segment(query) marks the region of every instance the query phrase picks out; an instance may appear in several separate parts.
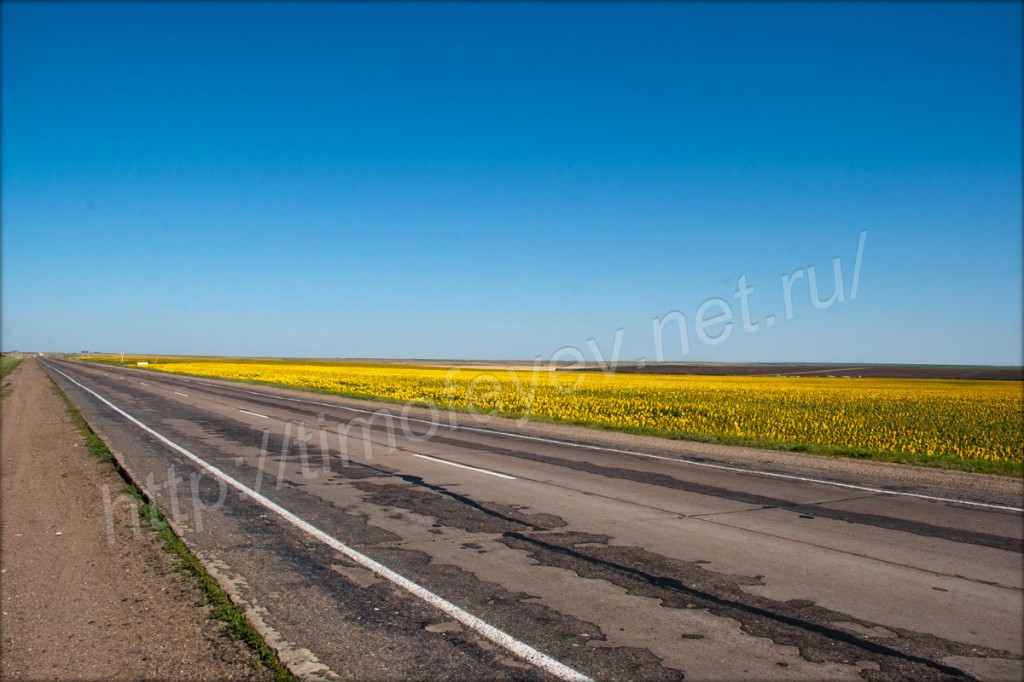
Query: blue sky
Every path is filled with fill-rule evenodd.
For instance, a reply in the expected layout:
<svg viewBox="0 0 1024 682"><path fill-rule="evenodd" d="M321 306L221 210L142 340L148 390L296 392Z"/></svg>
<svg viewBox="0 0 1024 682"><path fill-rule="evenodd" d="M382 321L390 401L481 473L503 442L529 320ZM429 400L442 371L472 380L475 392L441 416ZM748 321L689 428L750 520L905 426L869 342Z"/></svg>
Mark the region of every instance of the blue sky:
<svg viewBox="0 0 1024 682"><path fill-rule="evenodd" d="M658 359L674 360L887 362L1021 364L1022 344L1021 3L656 3L652 4L72 3L3 3L2 192L2 349L287 356L547 359L610 356L619 332L619 360ZM843 272L843 301L834 295L834 258ZM813 305L807 280L813 265L821 303ZM786 317L783 275L789 275L792 316ZM851 291L856 261L860 262L856 298ZM751 292L738 296L741 275Z"/></svg>

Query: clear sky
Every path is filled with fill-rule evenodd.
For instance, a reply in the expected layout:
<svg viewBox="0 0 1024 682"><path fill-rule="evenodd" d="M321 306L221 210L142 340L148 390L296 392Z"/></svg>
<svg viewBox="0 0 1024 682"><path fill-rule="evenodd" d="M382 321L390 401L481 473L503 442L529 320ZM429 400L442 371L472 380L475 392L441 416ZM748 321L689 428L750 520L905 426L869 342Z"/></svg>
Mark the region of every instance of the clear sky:
<svg viewBox="0 0 1024 682"><path fill-rule="evenodd" d="M1022 349L1022 72L1021 3L682 3L620 4L106 3L2 3L2 349L292 356L517 359L611 356L617 333L620 360L906 362L1020 365ZM842 301L835 288L834 266L842 271Z"/></svg>

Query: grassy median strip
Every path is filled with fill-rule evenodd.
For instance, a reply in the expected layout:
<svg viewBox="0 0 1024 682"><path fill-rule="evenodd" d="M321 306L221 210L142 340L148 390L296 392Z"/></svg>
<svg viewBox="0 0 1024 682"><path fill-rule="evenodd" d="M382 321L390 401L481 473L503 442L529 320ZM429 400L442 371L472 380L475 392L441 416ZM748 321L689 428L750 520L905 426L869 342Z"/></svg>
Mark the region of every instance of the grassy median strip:
<svg viewBox="0 0 1024 682"><path fill-rule="evenodd" d="M146 525L163 541L165 549L179 558L179 569L192 575L203 596L203 605L210 604L213 608L212 617L225 623L222 634L242 640L256 653L260 662L273 670L277 682L294 682L296 679L281 662L274 650L268 646L262 636L246 618L244 608L234 603L174 530L157 507L131 479L128 473L120 466L103 440L94 432L85 419L63 391L51 378L54 392L62 398L69 414L85 439L89 453L102 463L109 463L126 484L126 491L138 501L140 515Z"/></svg>

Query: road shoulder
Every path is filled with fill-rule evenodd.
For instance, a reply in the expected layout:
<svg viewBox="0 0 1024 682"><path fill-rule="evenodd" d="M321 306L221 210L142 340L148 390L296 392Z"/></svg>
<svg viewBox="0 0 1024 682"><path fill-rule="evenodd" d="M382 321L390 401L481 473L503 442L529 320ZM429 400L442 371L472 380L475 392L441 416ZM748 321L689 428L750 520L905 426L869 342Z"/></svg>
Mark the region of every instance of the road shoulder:
<svg viewBox="0 0 1024 682"><path fill-rule="evenodd" d="M36 361L24 361L5 381L11 384L2 404L2 442L0 446L0 571L0 594L3 653L0 665L2 679L271 679L269 669L258 666L256 657L242 642L218 635L224 624L211 618L213 607L200 605L204 598L192 578L176 570L178 558L165 551L154 533L136 530L129 496L123 495L124 483L111 467L90 456L83 439Z"/></svg>

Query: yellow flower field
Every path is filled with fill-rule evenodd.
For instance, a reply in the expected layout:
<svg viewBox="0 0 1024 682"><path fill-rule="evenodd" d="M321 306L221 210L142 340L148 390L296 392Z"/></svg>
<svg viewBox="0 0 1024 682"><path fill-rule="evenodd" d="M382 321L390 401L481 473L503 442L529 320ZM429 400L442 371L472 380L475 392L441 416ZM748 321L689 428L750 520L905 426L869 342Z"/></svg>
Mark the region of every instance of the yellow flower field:
<svg viewBox="0 0 1024 682"><path fill-rule="evenodd" d="M1024 394L1022 382L906 379L753 377L617 374L519 369L451 369L407 366L205 360L188 362L170 361L149 366L160 371L278 384L399 401L426 401L435 405L480 413L498 412L674 435L721 438L729 442L767 442L782 447L807 446L851 450L1021 463L1024 446Z"/></svg>

